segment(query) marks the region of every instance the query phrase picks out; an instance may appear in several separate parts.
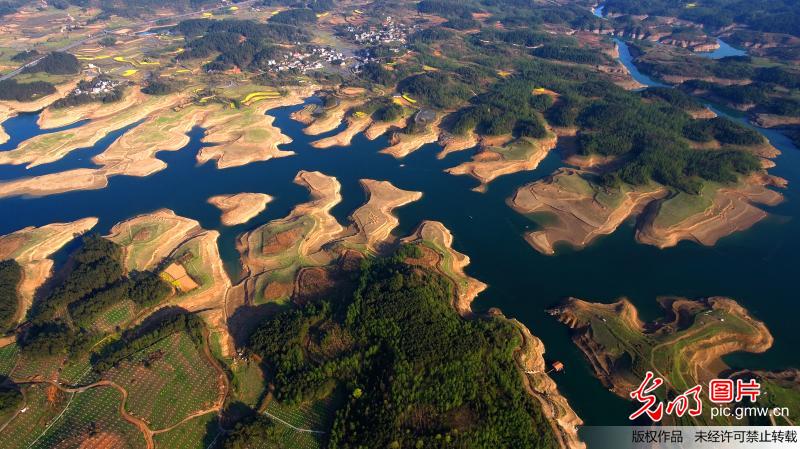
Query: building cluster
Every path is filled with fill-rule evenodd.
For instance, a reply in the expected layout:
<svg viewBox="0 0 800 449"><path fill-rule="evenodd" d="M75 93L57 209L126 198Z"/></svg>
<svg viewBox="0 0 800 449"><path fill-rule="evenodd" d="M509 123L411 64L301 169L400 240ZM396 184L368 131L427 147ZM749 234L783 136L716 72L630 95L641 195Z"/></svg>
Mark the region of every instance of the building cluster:
<svg viewBox="0 0 800 449"><path fill-rule="evenodd" d="M69 94L73 96L85 95L96 96L100 96L111 93L124 82L111 79L104 76L99 76L92 79L90 83L81 83Z"/></svg>
<svg viewBox="0 0 800 449"><path fill-rule="evenodd" d="M350 26L346 27L345 29L350 38L357 43L365 45L370 45L394 43L406 44L407 40L407 36L416 26L411 27L394 21L391 17L386 17L384 21L378 26L360 26L362 27Z"/></svg>
<svg viewBox="0 0 800 449"><path fill-rule="evenodd" d="M309 70L315 70L320 69L326 64L334 66L345 66L347 58L344 54L329 47L314 46L302 51L294 51L290 53L283 54L283 58L273 59L268 61L268 65L271 70L277 71L296 70L304 73Z"/></svg>

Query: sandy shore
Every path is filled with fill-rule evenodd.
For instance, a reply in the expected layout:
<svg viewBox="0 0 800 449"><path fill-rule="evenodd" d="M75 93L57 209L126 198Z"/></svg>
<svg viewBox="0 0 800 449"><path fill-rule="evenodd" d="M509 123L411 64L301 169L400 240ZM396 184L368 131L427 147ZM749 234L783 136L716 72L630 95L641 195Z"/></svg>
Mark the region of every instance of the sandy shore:
<svg viewBox="0 0 800 449"><path fill-rule="evenodd" d="M390 146L380 151L382 153L391 155L396 158L402 158L415 151L427 144L437 142L439 135L439 124L442 117L438 117L435 121L429 125L425 131L417 134L407 134L399 132L394 132L390 139Z"/></svg>
<svg viewBox="0 0 800 449"><path fill-rule="evenodd" d="M347 128L336 135L321 139L310 144L312 147L322 149L336 146L343 147L350 145L353 138L358 134L366 130L372 124L372 120L367 116L356 118L352 116L347 119Z"/></svg>
<svg viewBox="0 0 800 449"><path fill-rule="evenodd" d="M534 170L556 145L558 140L553 133L550 137L539 139L518 139L500 148L491 146L484 147L474 156L472 160L446 170L447 173L455 175L468 175L478 180L482 185L477 189L482 189L497 177L522 171Z"/></svg>
<svg viewBox="0 0 800 449"><path fill-rule="evenodd" d="M22 102L7 100L0 100L0 144L6 143L10 139L3 126L3 122L23 112L34 112L42 109L48 106L52 103L65 95L75 87L79 80L76 80L56 86L56 93L42 97L30 102Z"/></svg>
<svg viewBox="0 0 800 449"><path fill-rule="evenodd" d="M294 182L309 188L311 201L299 205L285 218L272 221L241 236L238 241L244 272L244 278L228 292L229 316L238 307L276 300L287 300L315 285L333 283L325 268L340 263L352 253L366 254L379 242L388 240L398 221L392 214L393 209L419 199L422 193L401 190L386 181L360 180L369 200L352 214L353 225L345 231L330 214L330 209L341 201L338 181L318 172L299 172ZM561 447L579 449L586 448L577 438L576 427L582 423L544 370L543 344L522 325L514 321L523 334L523 344L515 356L520 374L525 380L526 391L539 401ZM424 221L411 236L401 239L403 243L416 243L422 252L418 259L408 259L407 263L427 266L453 281L455 288L453 307L465 318L472 317L471 303L478 294L486 288L485 284L465 274L464 268L469 262L469 257L452 249L453 236L441 222Z"/></svg>
<svg viewBox="0 0 800 449"><path fill-rule="evenodd" d="M227 109L220 113L211 115L201 125L207 129L202 142L216 144L201 149L197 156L198 162L203 163L214 159L219 169L245 165L252 162L293 155L292 151L280 150L277 146L290 143L292 139L282 133L273 123L276 118L266 114L268 110L302 103L314 90L310 87L294 90L285 96L271 100L263 100L244 110L235 110Z"/></svg>
<svg viewBox="0 0 800 449"><path fill-rule="evenodd" d="M237 248L241 255L244 278L235 288L237 296L244 298L245 302L272 300L291 297L295 289L294 279L301 268L308 266L325 266L331 262L332 255L323 250L323 246L342 234L344 229L329 211L341 201L340 184L336 179L318 172L299 171L294 182L309 189L310 201L296 205L288 216L267 223L240 236L237 240Z"/></svg>
<svg viewBox="0 0 800 449"><path fill-rule="evenodd" d="M761 127L767 128L787 126L793 126L800 125L800 117L784 116L771 114L759 113L754 116L752 122Z"/></svg>
<svg viewBox="0 0 800 449"><path fill-rule="evenodd" d="M203 148L198 154L198 161L202 163L216 159L219 169L295 154L290 151L279 150L276 146L292 141L272 125L273 117L263 115L266 110L300 102L311 92L312 88L304 88L276 100L265 100L252 109L231 110L218 103L212 103L202 106L194 104L159 109L148 116L142 123L125 133L100 154L94 157L92 161L102 167L94 169L78 169L0 183L0 197L27 195L38 196L55 194L69 191L100 189L107 186L109 178L113 176L148 176L166 168L166 164L155 156L158 151L176 151L185 147L189 142L188 132L196 126L209 128L203 141L216 143L217 146Z"/></svg>
<svg viewBox="0 0 800 449"><path fill-rule="evenodd" d="M507 320L520 331L521 345L513 355L526 391L541 405L543 414L551 425L559 447L566 449L585 449L585 444L580 441L577 434L578 425L584 424L558 390L557 385L547 373L544 358L545 348L541 340L534 336L526 326L516 320L507 318L497 309L491 309L489 315L496 319ZM424 221L412 235L403 239L404 243L416 243L424 251L420 259L408 259L408 263L425 265L437 271L453 281L456 287L454 307L466 320L474 316L470 305L475 297L488 286L465 274L464 269L469 263L469 257L452 249L453 236L442 223L433 221Z"/></svg>
<svg viewBox="0 0 800 449"><path fill-rule="evenodd" d="M407 124L407 120L403 117L391 122L379 121L373 122L364 132L365 137L370 140L373 140L392 130L397 130L404 129Z"/></svg>
<svg viewBox="0 0 800 449"><path fill-rule="evenodd" d="M4 109L0 106L0 145L5 144L10 138L10 137L5 130L3 126L3 123L10 118L16 115L14 112L9 109Z"/></svg>
<svg viewBox="0 0 800 449"><path fill-rule="evenodd" d="M441 132L439 138L438 143L442 146L442 150L437 155L437 159L443 159L451 153L465 150L473 148L479 144L479 137L475 134L471 132L464 136L455 135L445 132Z"/></svg>
<svg viewBox="0 0 800 449"><path fill-rule="evenodd" d="M149 213L135 216L113 226L107 238L123 247L125 268L129 271L134 270L149 270L155 268L182 242L199 233L201 229L199 223L195 220L176 215L171 209L162 209Z"/></svg>
<svg viewBox="0 0 800 449"><path fill-rule="evenodd" d="M539 403L545 416L551 424L559 447L566 449L585 449L587 445L580 440L578 434L578 426L583 426L583 422L569 404L566 398L560 394L556 383L547 373L547 368L544 357L545 347L542 341L537 337L522 323L514 319L507 320L518 329L522 338L522 343L520 347L515 353L515 360L523 376L525 388ZM498 310L499 317L506 319Z"/></svg>
<svg viewBox="0 0 800 449"><path fill-rule="evenodd" d="M668 194L666 188L658 185L642 186L632 190L612 189L607 192L601 191L584 179L581 171L563 168L549 177L521 187L509 201L509 205L518 212L527 215L541 213L552 217L552 221L543 225L543 229L527 233L525 237L528 243L543 254L551 255L555 253L554 243L564 242L580 249L592 242L595 238L612 233L629 217L641 211L644 206L655 199L662 198Z"/></svg>
<svg viewBox="0 0 800 449"><path fill-rule="evenodd" d="M49 257L78 236L93 228L98 222L97 218L91 217L67 223L57 223L36 227L28 227L7 235L0 237L0 260L14 259L23 267L23 279L19 288L20 304L15 321L19 322L25 315L32 303L36 291L50 276L54 263Z"/></svg>
<svg viewBox="0 0 800 449"><path fill-rule="evenodd" d="M393 214L393 210L422 198L421 192L403 190L396 187L387 181L379 181L363 178L360 182L368 197L368 201L363 205L354 211L350 218L353 224L349 230L345 232L349 235L343 239L348 247L352 246L361 247L371 252L377 252L379 245L388 241L392 232L400 222Z"/></svg>
<svg viewBox="0 0 800 449"><path fill-rule="evenodd" d="M180 264L185 268L191 278L198 283L196 288L173 297L170 304L183 308L191 312L199 312L212 330L220 336L222 352L226 356L233 356L235 352L234 343L229 331L226 298L231 286L231 282L225 270L219 253L217 241L219 237L219 232L214 230L209 231L201 230L200 232L181 243L169 255L170 259L184 261Z"/></svg>
<svg viewBox="0 0 800 449"><path fill-rule="evenodd" d="M765 173L752 175L738 185L720 188L713 194L708 206L679 220L666 223L658 209L646 215L637 227L636 236L638 242L664 248L677 245L680 241L687 240L708 246L713 246L721 238L739 231L745 230L767 217L767 213L756 205L775 206L783 200L783 195L767 187L781 183ZM656 207L665 207L669 200L661 200Z"/></svg>
<svg viewBox="0 0 800 449"><path fill-rule="evenodd" d="M153 112L161 109L173 107L183 101L183 96L179 94L161 96L146 96L132 105L114 114L103 117L76 128L61 131L53 133L38 135L21 143L16 149L0 153L0 164L27 164L28 168L56 161L78 148L87 148L92 146L109 133L119 129L124 128L144 119Z"/></svg>
<svg viewBox="0 0 800 449"><path fill-rule="evenodd" d="M341 124L349 110L356 106L363 104L364 101L360 99L340 99L339 104L329 109L325 109L323 113L319 115L314 115L310 113L310 108L305 108L298 113L292 114L292 118L300 122L308 125L302 130L305 134L314 136L334 130Z"/></svg>
<svg viewBox="0 0 800 449"><path fill-rule="evenodd" d="M268 202L272 201L272 197L262 193L240 193L229 195L220 195L209 198L208 202L218 208L222 211L221 223L226 226L231 226L245 223L263 211L266 207Z"/></svg>
<svg viewBox="0 0 800 449"><path fill-rule="evenodd" d="M117 101L106 103L97 101L75 106L63 108L56 108L51 105L42 110L37 121L37 123L41 129L51 129L66 126L84 120L96 120L114 115L132 107L143 104L147 102L146 95L141 92L138 87L130 87L125 90L122 98Z"/></svg>
<svg viewBox="0 0 800 449"><path fill-rule="evenodd" d="M41 196L76 190L92 190L107 187L108 179L102 170L90 169L76 169L56 173L21 179L0 183L0 197L21 196L25 195L36 196Z"/></svg>

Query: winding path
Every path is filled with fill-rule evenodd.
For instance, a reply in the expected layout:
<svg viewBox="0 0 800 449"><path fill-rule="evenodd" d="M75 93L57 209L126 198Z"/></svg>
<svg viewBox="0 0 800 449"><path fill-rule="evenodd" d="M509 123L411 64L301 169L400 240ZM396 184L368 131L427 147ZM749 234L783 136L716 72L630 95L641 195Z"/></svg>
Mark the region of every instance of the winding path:
<svg viewBox="0 0 800 449"><path fill-rule="evenodd" d="M58 416L53 419L37 438L28 447L32 447L63 415L69 407L75 394L82 393L94 388L110 387L115 389L123 395L119 407L119 413L124 420L134 425L141 433L145 441L147 449L155 449L153 436L170 431L197 417L212 413L221 411L230 388L229 380L224 370L210 351L209 333L206 329L203 334L204 340L202 353L218 374L218 378L221 383L217 399L211 407L193 412L171 426L153 431L144 420L129 413L125 407L128 396L128 391L117 383L106 379L82 386L69 386L50 379L32 379L16 381L20 384L49 384L66 393L72 394L67 404ZM283 422L296 430L316 433L316 431L295 428L289 424ZM4 424L3 429L20 413L18 412Z"/></svg>

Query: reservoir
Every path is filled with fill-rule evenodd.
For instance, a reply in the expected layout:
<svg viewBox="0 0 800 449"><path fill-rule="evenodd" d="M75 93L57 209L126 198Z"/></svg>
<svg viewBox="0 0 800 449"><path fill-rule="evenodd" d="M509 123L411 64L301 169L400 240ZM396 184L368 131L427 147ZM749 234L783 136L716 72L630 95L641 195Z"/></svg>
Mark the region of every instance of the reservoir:
<svg viewBox="0 0 800 449"><path fill-rule="evenodd" d="M560 150L552 151L537 169L497 178L484 194L471 190L479 184L470 177L448 175L442 171L472 157L472 150L454 153L442 160L435 158L440 147L431 143L401 160L377 152L389 145L385 137L370 141L359 134L349 146L320 150L308 144L326 135L310 137L302 133L302 125L288 117L301 105L271 110L276 125L294 141L281 147L295 151L296 155L219 171L213 164L197 165L195 157L201 146L202 128L190 131L191 142L179 151L158 153L169 168L148 177L112 177L106 189L73 192L38 198L9 198L0 200L0 235L23 228L96 216L101 220L95 230L104 234L119 221L164 207L199 221L204 228L220 230L219 246L227 268L235 281L240 271L234 243L236 236L267 221L286 216L295 205L308 200L307 190L291 182L298 170L318 170L341 181L343 200L332 212L345 225L349 214L366 200L358 179L388 180L401 189L422 191L423 199L396 210L400 223L397 235L409 235L422 220L439 220L454 233L454 247L472 259L466 272L489 285L472 306L478 312L497 306L509 317L519 319L546 344L546 359L565 362L565 372L552 375L564 395L587 425L625 425L632 405L604 389L571 339L567 328L544 311L570 295L592 301L610 302L626 296L638 307L645 321L662 316L655 299L662 295L679 295L693 298L718 295L734 297L757 318L766 322L776 341L767 353L756 355L735 355L726 359L731 366L764 369L780 369L800 365L796 350L800 342L794 319L800 312L796 279L800 258L800 199L795 188L800 182L800 153L785 136L775 131L759 129L782 153L771 172L789 180L784 203L769 209L771 216L748 230L725 238L712 248L686 242L665 250L635 243L633 223L629 223L581 251L558 247L556 256L543 256L524 242L523 233L536 227L532 221L510 209L505 202L519 186L543 178L562 165ZM225 227L220 224L220 211L205 201L212 195L259 191L275 197L266 210L245 225ZM111 143L110 137L76 156L37 168L38 174L91 165L89 158ZM35 116L20 115L4 123L14 143L42 132L35 127ZM1 166L0 181L28 176L32 173L18 167ZM622 62L631 67L630 55L623 41L619 41ZM654 81L637 75L644 85Z"/></svg>
<svg viewBox="0 0 800 449"><path fill-rule="evenodd" d="M695 52L696 55L712 59L720 59L725 57L744 56L748 53L744 50L738 49L733 47L721 39L717 38L717 43L719 44L719 48L711 52Z"/></svg>

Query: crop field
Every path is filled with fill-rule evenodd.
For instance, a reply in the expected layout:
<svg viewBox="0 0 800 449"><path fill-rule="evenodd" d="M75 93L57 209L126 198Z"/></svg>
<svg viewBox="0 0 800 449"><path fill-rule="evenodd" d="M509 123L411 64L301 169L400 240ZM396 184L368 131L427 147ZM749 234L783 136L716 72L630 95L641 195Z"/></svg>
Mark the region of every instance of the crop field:
<svg viewBox="0 0 800 449"><path fill-rule="evenodd" d="M135 303L129 300L125 300L118 303L109 308L98 317L94 324L95 329L103 333L111 332L118 326L122 326L134 317L135 311Z"/></svg>
<svg viewBox="0 0 800 449"><path fill-rule="evenodd" d="M35 357L25 356L20 356L16 366L11 373L11 377L15 379L27 379L35 377L53 378L57 372L65 357L58 355L56 356Z"/></svg>
<svg viewBox="0 0 800 449"><path fill-rule="evenodd" d="M132 414L143 419L155 430L165 428L175 424L194 412L207 409L213 405L218 393L218 381L216 373L185 333L175 333L131 357L104 375L127 390L129 394L126 409Z"/></svg>
<svg viewBox="0 0 800 449"><path fill-rule="evenodd" d="M217 413L209 413L190 420L167 432L154 435L154 440L156 448L161 449L206 449L218 435L219 431Z"/></svg>
<svg viewBox="0 0 800 449"><path fill-rule="evenodd" d="M15 344L10 344L0 349L0 375L8 376L13 369L17 361L19 352L19 347Z"/></svg>
<svg viewBox="0 0 800 449"><path fill-rule="evenodd" d="M8 449L26 449L41 435L42 431L53 418L60 414L70 399L70 394L63 393L55 395L51 394L48 399L48 385L33 385L26 388L25 394L26 402L24 407L25 411L18 414L7 426L0 436L4 443L4 447ZM12 434L15 438L9 438Z"/></svg>
<svg viewBox="0 0 800 449"><path fill-rule="evenodd" d="M197 294L206 291L214 285L214 280L209 260L205 260L202 256L204 252L202 246L203 239L199 237L190 240L183 244L176 253L176 257L184 261L179 265L183 270L185 278L175 278L184 285L185 290L180 291L184 294L188 293Z"/></svg>
<svg viewBox="0 0 800 449"><path fill-rule="evenodd" d="M114 388L106 387L96 387L81 393L76 393L67 407L65 412L51 425L31 447L31 449L58 448L70 448L78 446L101 449L124 448L145 448L145 441L140 431L132 424L124 420L119 413L119 409L123 395Z"/></svg>
<svg viewBox="0 0 800 449"><path fill-rule="evenodd" d="M64 364L59 374L59 382L69 385L85 385L99 380L99 376L95 372L91 370L91 365L88 354L81 357L76 359L68 359Z"/></svg>

